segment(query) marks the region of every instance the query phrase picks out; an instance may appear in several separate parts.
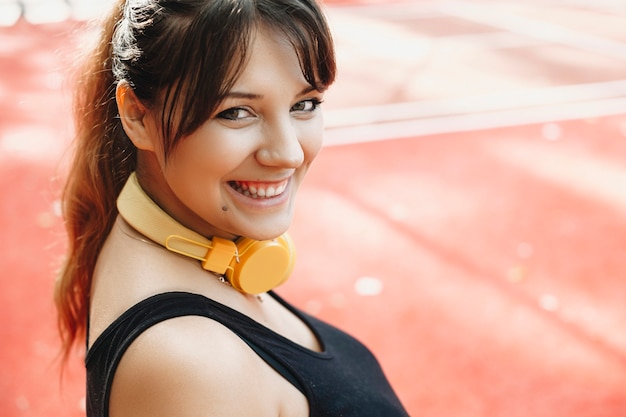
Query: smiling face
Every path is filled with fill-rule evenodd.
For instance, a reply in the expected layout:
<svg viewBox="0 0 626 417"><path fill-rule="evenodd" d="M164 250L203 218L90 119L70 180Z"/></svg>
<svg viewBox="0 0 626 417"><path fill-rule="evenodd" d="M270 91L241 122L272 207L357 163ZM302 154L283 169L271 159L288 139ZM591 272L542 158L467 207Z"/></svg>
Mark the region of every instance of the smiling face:
<svg viewBox="0 0 626 417"><path fill-rule="evenodd" d="M277 33L260 28L251 39L249 60L227 95L214 113L196 130L183 139L166 158L154 138L159 137L158 128L160 121L155 118L160 112L148 113L143 120L145 139L152 145L139 145L138 177L143 187L162 208L184 225L206 236L218 236L229 238L244 236L259 240L274 238L285 232L291 222L296 194L310 165L322 147L323 121L319 105L322 99L322 92L315 89L304 78L298 57L290 43ZM129 136L137 144L130 131Z"/></svg>

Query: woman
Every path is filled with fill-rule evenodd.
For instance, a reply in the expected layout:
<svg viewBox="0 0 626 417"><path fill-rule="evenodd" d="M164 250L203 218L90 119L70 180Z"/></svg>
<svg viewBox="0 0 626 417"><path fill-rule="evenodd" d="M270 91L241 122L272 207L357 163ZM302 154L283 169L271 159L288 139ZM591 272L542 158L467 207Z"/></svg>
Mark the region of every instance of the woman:
<svg viewBox="0 0 626 417"><path fill-rule="evenodd" d="M296 192L322 144L322 117L319 106L336 73L331 36L318 6L311 0L121 0L103 26L100 41L82 72L76 100L77 148L63 198L69 238L68 258L58 284L56 297L66 356L77 339L87 336L87 413L88 417L229 416L407 416L372 355L353 338L293 308L271 290L287 278L293 266L293 245L285 233L291 221Z"/></svg>

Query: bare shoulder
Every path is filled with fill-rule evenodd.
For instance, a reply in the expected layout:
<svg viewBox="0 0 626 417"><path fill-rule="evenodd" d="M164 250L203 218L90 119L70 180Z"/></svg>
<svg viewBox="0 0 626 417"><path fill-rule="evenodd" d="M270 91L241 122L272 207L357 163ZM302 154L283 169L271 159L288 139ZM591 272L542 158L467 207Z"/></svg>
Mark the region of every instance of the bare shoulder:
<svg viewBox="0 0 626 417"><path fill-rule="evenodd" d="M247 346L241 339L220 324L202 317L188 316L164 321L149 329L136 339L122 358L114 378L110 401L110 417L232 416L239 415L244 416L275 417L280 414L281 399L275 394L280 391L272 387L273 378L265 365ZM269 379L268 385L258 382Z"/></svg>

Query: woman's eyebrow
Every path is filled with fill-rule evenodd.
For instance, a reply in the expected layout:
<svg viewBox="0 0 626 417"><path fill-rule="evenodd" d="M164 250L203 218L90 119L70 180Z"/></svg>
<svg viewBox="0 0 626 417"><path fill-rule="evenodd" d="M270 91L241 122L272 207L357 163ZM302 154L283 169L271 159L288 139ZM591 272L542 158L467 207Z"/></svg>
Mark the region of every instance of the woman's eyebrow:
<svg viewBox="0 0 626 417"><path fill-rule="evenodd" d="M248 99L253 100L258 99L262 99L263 95L251 93L242 92L234 91L229 91L231 92L226 93L224 97L225 98L231 98Z"/></svg>
<svg viewBox="0 0 626 417"><path fill-rule="evenodd" d="M312 85L307 85L303 90L302 89L298 95L299 96L303 96L311 92L315 91L319 91L321 90L317 87Z"/></svg>
<svg viewBox="0 0 626 417"><path fill-rule="evenodd" d="M250 93L241 91L230 91L225 94L224 98L246 99L253 100L258 100L263 98L264 96L261 94ZM303 96L313 91L320 91L318 87L308 85L300 91L296 96L297 97Z"/></svg>

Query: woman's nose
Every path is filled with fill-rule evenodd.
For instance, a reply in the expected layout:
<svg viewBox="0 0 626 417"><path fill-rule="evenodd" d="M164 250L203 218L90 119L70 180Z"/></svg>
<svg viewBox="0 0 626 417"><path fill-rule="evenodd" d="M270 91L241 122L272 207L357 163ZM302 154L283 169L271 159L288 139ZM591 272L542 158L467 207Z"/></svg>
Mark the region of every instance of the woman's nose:
<svg viewBox="0 0 626 417"><path fill-rule="evenodd" d="M266 166L282 167L287 168L298 168L304 161L304 152L297 130L290 120L286 120L275 124L265 130L262 144L258 150L256 156L259 163Z"/></svg>

